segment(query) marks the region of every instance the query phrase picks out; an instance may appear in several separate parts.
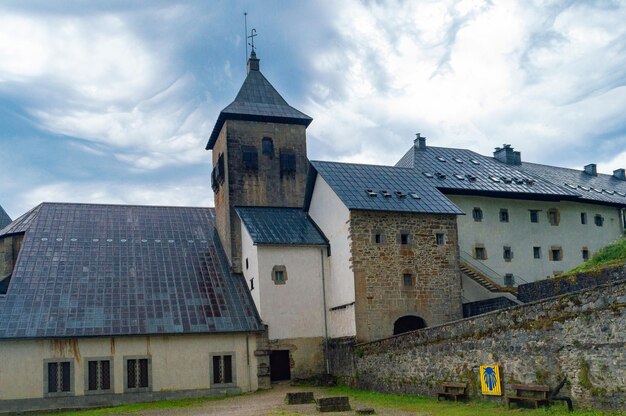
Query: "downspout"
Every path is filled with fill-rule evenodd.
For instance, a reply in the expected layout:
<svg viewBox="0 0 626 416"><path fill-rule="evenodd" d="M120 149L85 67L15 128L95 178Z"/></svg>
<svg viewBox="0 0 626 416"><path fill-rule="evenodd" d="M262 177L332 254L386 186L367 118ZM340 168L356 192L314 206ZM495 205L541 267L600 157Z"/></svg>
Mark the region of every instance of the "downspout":
<svg viewBox="0 0 626 416"><path fill-rule="evenodd" d="M328 334L327 311L326 300L325 281L324 252L324 248L320 249L321 261L322 286L323 294L323 300L324 322L324 357L326 368L326 373L330 375L330 368L328 354Z"/></svg>
<svg viewBox="0 0 626 416"><path fill-rule="evenodd" d="M626 210L625 208L621 208L620 211L620 221L622 228L622 234L626 233Z"/></svg>
<svg viewBox="0 0 626 416"><path fill-rule="evenodd" d="M248 392L251 392L251 375L250 360L249 341L249 335L246 335L246 356L247 360L248 378Z"/></svg>

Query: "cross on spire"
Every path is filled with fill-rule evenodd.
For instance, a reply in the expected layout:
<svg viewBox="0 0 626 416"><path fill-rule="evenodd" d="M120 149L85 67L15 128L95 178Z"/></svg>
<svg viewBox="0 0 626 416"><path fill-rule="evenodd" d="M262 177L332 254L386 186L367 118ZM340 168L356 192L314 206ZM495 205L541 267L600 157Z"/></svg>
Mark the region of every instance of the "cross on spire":
<svg viewBox="0 0 626 416"><path fill-rule="evenodd" d="M255 53L254 38L254 37L258 36L256 32L256 29L253 28L251 31L251 34L247 37L252 41L248 43L251 47L252 49L251 53Z"/></svg>

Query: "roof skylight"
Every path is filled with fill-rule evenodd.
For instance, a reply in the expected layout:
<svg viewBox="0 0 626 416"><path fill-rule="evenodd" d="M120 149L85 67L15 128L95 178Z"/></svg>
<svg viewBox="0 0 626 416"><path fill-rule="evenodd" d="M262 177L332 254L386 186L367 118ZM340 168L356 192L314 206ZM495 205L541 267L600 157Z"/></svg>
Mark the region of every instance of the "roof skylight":
<svg viewBox="0 0 626 416"><path fill-rule="evenodd" d="M441 162L446 162L446 159L440 156L438 156L435 158Z"/></svg>
<svg viewBox="0 0 626 416"><path fill-rule="evenodd" d="M428 178L433 178L433 174L432 174L428 172L422 172L422 174Z"/></svg>
<svg viewBox="0 0 626 416"><path fill-rule="evenodd" d="M366 191L370 197L377 197L377 193L371 189L367 189Z"/></svg>
<svg viewBox="0 0 626 416"><path fill-rule="evenodd" d="M494 176L491 176L490 179L494 182L500 182L500 179Z"/></svg>
<svg viewBox="0 0 626 416"><path fill-rule="evenodd" d="M456 158L453 158L454 161L460 164L464 163L463 162L460 158L454 157Z"/></svg>
<svg viewBox="0 0 626 416"><path fill-rule="evenodd" d="M478 160L474 159L470 159L470 162L474 164L475 165L480 165L480 162Z"/></svg>
<svg viewBox="0 0 626 416"><path fill-rule="evenodd" d="M455 174L453 175L456 179L461 180L465 180L465 177L459 174Z"/></svg>
<svg viewBox="0 0 626 416"><path fill-rule="evenodd" d="M421 199L421 198L418 194L414 192L410 192L409 195L410 196L412 197L410 198L417 199Z"/></svg>

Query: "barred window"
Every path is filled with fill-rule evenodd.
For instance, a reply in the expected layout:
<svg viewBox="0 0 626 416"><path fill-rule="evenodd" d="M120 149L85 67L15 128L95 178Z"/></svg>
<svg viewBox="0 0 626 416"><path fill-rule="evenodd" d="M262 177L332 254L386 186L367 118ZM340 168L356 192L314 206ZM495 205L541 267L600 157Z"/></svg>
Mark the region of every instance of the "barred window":
<svg viewBox="0 0 626 416"><path fill-rule="evenodd" d="M483 217L483 212L481 208L477 207L475 207L472 212L472 214L474 221L482 221Z"/></svg>
<svg viewBox="0 0 626 416"><path fill-rule="evenodd" d="M47 388L47 393L58 393L71 392L71 365L69 361L65 361L61 362L47 362L47 379L48 383Z"/></svg>
<svg viewBox="0 0 626 416"><path fill-rule="evenodd" d="M87 363L88 378L87 387L89 391L106 391L111 389L111 367L110 360L88 360Z"/></svg>
<svg viewBox="0 0 626 416"><path fill-rule="evenodd" d="M508 209L500 209L500 215L499 213L500 222L509 222L509 214Z"/></svg>
<svg viewBox="0 0 626 416"><path fill-rule="evenodd" d="M212 384L229 384L234 382L233 371L233 355L227 354L229 355L214 355L212 358Z"/></svg>
<svg viewBox="0 0 626 416"><path fill-rule="evenodd" d="M258 153L256 147L252 146L242 146L242 162L244 170L254 171L258 171Z"/></svg>
<svg viewBox="0 0 626 416"><path fill-rule="evenodd" d="M280 170L281 176L286 175L295 174L296 170L296 158L295 154L292 150L288 149L284 149L280 151Z"/></svg>
<svg viewBox="0 0 626 416"><path fill-rule="evenodd" d="M150 375L149 360L146 358L138 358L134 359L126 359L126 386L127 390L148 389L150 386Z"/></svg>
<svg viewBox="0 0 626 416"><path fill-rule="evenodd" d="M598 215L595 215L594 220L595 225L601 227L603 226L604 219L600 214L596 214Z"/></svg>

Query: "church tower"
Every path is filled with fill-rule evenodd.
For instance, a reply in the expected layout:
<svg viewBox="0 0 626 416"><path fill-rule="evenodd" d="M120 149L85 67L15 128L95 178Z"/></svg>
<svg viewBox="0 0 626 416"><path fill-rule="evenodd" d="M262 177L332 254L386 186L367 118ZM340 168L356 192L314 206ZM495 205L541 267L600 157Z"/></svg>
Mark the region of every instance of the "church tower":
<svg viewBox="0 0 626 416"><path fill-rule="evenodd" d="M261 73L259 62L253 49L247 64L247 76L234 101L220 112L206 148L212 151L212 186L214 193L217 231L233 271L238 273L242 271L240 222L234 207L242 206L303 207L308 165L306 153L306 127L311 123L312 118L290 106Z"/></svg>

